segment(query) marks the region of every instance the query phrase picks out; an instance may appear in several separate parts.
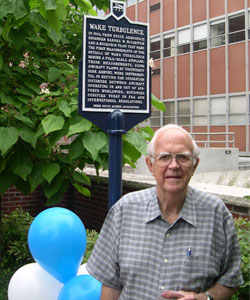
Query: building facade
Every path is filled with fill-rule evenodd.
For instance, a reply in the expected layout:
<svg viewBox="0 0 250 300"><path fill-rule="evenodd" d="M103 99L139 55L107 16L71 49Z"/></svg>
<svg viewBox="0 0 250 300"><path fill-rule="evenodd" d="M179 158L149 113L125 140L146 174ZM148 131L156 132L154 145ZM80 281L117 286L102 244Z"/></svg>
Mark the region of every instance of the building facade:
<svg viewBox="0 0 250 300"><path fill-rule="evenodd" d="M128 18L133 21L150 23L150 55L154 60L154 66L152 80L152 93L166 105L165 113L154 109L148 124L156 128L169 123L175 123L181 125L194 135L200 146L211 147L238 147L242 156L250 156L250 132L249 128L250 100L249 96L250 78L249 74L250 46L250 0L128 0L126 12Z"/></svg>

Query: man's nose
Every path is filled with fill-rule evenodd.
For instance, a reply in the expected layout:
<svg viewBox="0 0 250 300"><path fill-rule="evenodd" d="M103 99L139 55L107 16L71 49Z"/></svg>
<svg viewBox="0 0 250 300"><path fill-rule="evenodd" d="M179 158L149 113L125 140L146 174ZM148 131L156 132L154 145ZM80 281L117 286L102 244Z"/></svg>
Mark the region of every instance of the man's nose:
<svg viewBox="0 0 250 300"><path fill-rule="evenodd" d="M179 168L180 166L178 162L177 161L176 157L172 157L172 158L169 165L167 166L173 169L174 168Z"/></svg>

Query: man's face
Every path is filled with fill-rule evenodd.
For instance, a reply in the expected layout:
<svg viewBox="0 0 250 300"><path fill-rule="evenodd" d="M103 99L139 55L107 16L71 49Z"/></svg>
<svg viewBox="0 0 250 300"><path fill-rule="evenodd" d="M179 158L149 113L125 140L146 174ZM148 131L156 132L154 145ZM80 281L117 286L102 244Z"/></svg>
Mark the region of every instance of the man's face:
<svg viewBox="0 0 250 300"><path fill-rule="evenodd" d="M191 140L189 136L178 129L172 128L160 133L155 142L155 161L152 163L148 157L147 159L147 163L150 170L152 174L156 179L158 192L161 194L166 195L166 193L186 194L188 184L198 164L198 159L197 164L193 167L193 161L192 157L193 153L193 145ZM190 164L180 163L173 157L168 166L162 167L158 160L164 153L168 153L174 156L177 154L184 154L188 156L191 160Z"/></svg>

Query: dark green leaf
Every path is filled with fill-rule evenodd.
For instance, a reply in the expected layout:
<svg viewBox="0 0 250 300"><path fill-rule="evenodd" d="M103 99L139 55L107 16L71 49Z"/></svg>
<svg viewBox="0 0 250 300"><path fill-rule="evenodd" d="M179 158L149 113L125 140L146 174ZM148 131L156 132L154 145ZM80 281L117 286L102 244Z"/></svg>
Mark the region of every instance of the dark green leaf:
<svg viewBox="0 0 250 300"><path fill-rule="evenodd" d="M90 197L91 195L90 190L76 183L72 183L73 185L77 190L79 192L85 196Z"/></svg>
<svg viewBox="0 0 250 300"><path fill-rule="evenodd" d="M84 150L81 139L79 138L78 138L70 144L69 151L69 157L70 161L71 161L83 155L84 151Z"/></svg>
<svg viewBox="0 0 250 300"><path fill-rule="evenodd" d="M35 165L34 166L31 173L30 172L29 179L30 183L32 187L32 191L35 190L36 187L41 184L45 181L44 177L42 175L42 171L45 165L44 166L44 162L41 161Z"/></svg>
<svg viewBox="0 0 250 300"><path fill-rule="evenodd" d="M102 132L98 132L96 133L92 132L88 131L90 132L86 132L83 137L82 140L84 146L89 152L94 160L96 160L97 157L99 152L104 146L107 142L107 138L105 134Z"/></svg>
<svg viewBox="0 0 250 300"><path fill-rule="evenodd" d="M54 195L61 189L63 184L64 184L64 180L63 177L58 175L58 177L57 175L49 185L48 183L44 185L43 189L45 196L49 199Z"/></svg>
<svg viewBox="0 0 250 300"><path fill-rule="evenodd" d="M73 176L74 180L79 182L90 186L91 184L89 177L84 173L82 172L75 171L73 174Z"/></svg>
<svg viewBox="0 0 250 300"><path fill-rule="evenodd" d="M36 146L37 138L35 136L33 131L27 128L20 128L19 130L19 134L20 138L27 142L28 144L29 142L34 149L36 148Z"/></svg>
<svg viewBox="0 0 250 300"><path fill-rule="evenodd" d="M62 72L58 69L58 68L53 67L49 68L48 77L49 82L52 82L58 79L60 76Z"/></svg>
<svg viewBox="0 0 250 300"><path fill-rule="evenodd" d="M68 182L66 181L65 180L58 192L55 194L49 199L48 198L47 202L44 204L48 206L57 204L58 203L62 200L63 200L64 194L67 190L68 186Z"/></svg>
<svg viewBox="0 0 250 300"><path fill-rule="evenodd" d="M11 168L13 173L19 176L24 180L26 181L27 180L27 176L31 173L33 166L33 164L29 154L27 152L21 151L19 152L21 153L15 153L17 154L13 157L12 158L10 162Z"/></svg>
<svg viewBox="0 0 250 300"><path fill-rule="evenodd" d="M47 165L43 168L43 170L42 174L45 179L46 179L48 183L52 183L51 182L56 175L60 172L60 165L56 163L51 163Z"/></svg>
<svg viewBox="0 0 250 300"><path fill-rule="evenodd" d="M18 129L17 129L13 127L0 127L0 151L4 154L17 142L18 138Z"/></svg>
<svg viewBox="0 0 250 300"><path fill-rule="evenodd" d="M145 155L146 155L146 152L147 146L145 142L145 140L141 132L139 131L134 131L130 130L126 135L125 137L126 141L127 141L132 145L141 153Z"/></svg>

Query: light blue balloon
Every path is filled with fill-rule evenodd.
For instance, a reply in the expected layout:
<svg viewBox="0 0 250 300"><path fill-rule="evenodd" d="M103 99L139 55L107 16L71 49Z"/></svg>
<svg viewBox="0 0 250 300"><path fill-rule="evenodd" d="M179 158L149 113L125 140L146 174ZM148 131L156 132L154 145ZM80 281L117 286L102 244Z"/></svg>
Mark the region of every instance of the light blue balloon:
<svg viewBox="0 0 250 300"><path fill-rule="evenodd" d="M70 210L64 208L56 207L54 208L50 208L42 212L35 218L30 227L28 235L28 241L30 252L37 263L45 270L61 282L64 283L76 275L86 249L86 233L84 225L78 216Z"/></svg>
<svg viewBox="0 0 250 300"><path fill-rule="evenodd" d="M76 276L69 280L62 288L59 294L58 299L59 300L99 300L101 296L102 284L101 282L100 282L90 275L79 275L81 276Z"/></svg>

